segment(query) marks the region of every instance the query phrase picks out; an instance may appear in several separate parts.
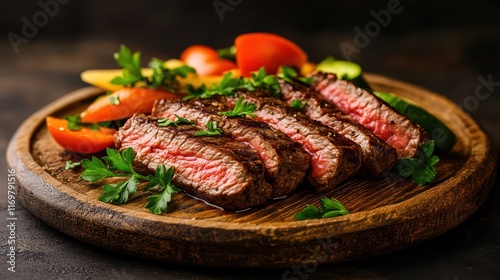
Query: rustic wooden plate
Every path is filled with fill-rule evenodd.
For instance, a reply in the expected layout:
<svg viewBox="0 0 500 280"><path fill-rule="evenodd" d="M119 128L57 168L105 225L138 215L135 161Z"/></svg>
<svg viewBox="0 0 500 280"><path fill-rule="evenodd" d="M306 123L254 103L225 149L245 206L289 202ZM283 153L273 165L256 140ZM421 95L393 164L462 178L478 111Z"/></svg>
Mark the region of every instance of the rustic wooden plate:
<svg viewBox="0 0 500 280"><path fill-rule="evenodd" d="M441 161L437 166L438 178L432 185L421 187L408 181L389 176L379 179L353 178L334 190L323 193L314 193L305 185L284 200L269 201L266 205L240 213L220 211L182 193L176 194L169 206L169 213L161 216L154 215L144 208L147 195L139 191L128 204L117 206L97 201L102 189L99 184L92 184L79 179L80 170L66 171L63 166L66 160L80 160L79 156L65 151L54 143L44 126L44 118L48 115L59 116L79 112L103 91L96 88L84 88L71 93L35 113L22 124L10 143L7 156L9 165L16 170L19 185L18 195L24 206L36 216L54 228L83 241L103 248L166 262L221 267L284 267L296 264L314 265L354 260L401 249L432 238L449 230L468 218L485 200L493 185L496 165L496 155L491 142L475 121L446 98L419 87L396 81L378 75L370 74L365 77L377 90L394 92L418 103L449 126L457 136L458 141L451 154L439 154ZM317 205L322 195L339 199L352 213L346 216L320 220L297 221L292 216L309 204Z"/></svg>

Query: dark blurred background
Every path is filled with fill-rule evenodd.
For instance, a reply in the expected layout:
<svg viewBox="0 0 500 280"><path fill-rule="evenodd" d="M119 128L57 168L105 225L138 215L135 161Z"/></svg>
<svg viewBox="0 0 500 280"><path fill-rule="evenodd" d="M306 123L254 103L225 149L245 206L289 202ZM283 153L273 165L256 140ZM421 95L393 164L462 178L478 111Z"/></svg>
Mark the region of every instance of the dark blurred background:
<svg viewBox="0 0 500 280"><path fill-rule="evenodd" d="M426 87L449 97L458 104L462 104L467 97L474 93L479 75L500 81L500 2L492 0L464 1L359 0L341 1L273 1L254 0L160 1L101 1L53 0L23 1L4 1L1 5L0 29L2 34L0 76L1 95L0 108L2 120L9 120L2 128L3 146L7 136L12 133L22 119L41 106L70 91L85 85L79 78L79 73L88 68L116 68L112 55L122 42L131 48L142 52L144 63L154 56L163 59L178 57L184 48L192 44L205 44L218 48L230 46L238 34L255 31L275 32L297 43L309 54L310 60L318 62L328 55L346 58L340 47L341 42L355 47L356 28L363 30L374 18L373 14L394 5L400 13L392 14L387 26L381 27L358 52L348 57L362 65L365 71L378 73ZM491 106L493 99L498 100L500 87L485 101L481 101L475 110L468 111L499 141L500 137L492 122L500 118L499 111ZM35 35L20 42L15 48L8 38L14 34L22 36L24 19L40 25ZM45 10L40 3L57 3L57 11L45 18L39 14ZM20 108L24 109L22 115L17 115Z"/></svg>
<svg viewBox="0 0 500 280"><path fill-rule="evenodd" d="M2 122L0 137L1 162L0 181L6 182L5 149L10 138L21 122L38 109L69 92L87 85L78 78L81 71L93 68L115 68L116 64L112 56L122 42L134 50L141 50L144 63L153 57L165 59L178 57L184 48L193 44L205 44L218 48L229 47L238 34L256 31L274 32L294 41L308 53L310 60L318 62L329 54L345 60L340 44L356 46L356 29L364 29L375 21L373 14L391 8L401 12L392 14L387 25L373 31L367 43L349 58L361 64L365 70L419 85L446 96L459 105L474 98L475 90L480 84L479 77L493 81L488 97L468 106L466 111L482 125L500 149L500 20L500 1L488 0L464 1L392 0L306 1L222 0L152 1L45 0L34 1L2 1L0 11L0 29L2 36L0 47L0 118ZM427 269L442 270L437 279L495 279L500 273L498 269L500 245L497 237L499 233L499 208L491 205L499 202L497 186L496 197L483 215L451 234L425 247L384 259L381 270L377 270L373 265L350 266L336 273L346 279L353 275L362 278L382 278L405 275L405 271L430 279L423 271ZM75 257L75 252L86 246L52 231L25 212L25 230L33 233L26 235L24 241L39 249L24 249L28 252L42 254L42 258L25 255L25 259L44 266L54 240L58 240L57 250L70 252L66 259ZM138 264L133 261L113 258L107 263L100 250L93 249L79 260L87 268L107 270L109 265L130 264L131 270ZM425 251L436 245L443 254L434 252L431 262L418 262L417 267L402 264L401 260L416 261L412 254L425 258ZM23 27L28 22L39 25L36 31L23 37ZM61 264L63 253L51 268L63 269L75 263ZM129 270L113 268L116 277L127 275ZM481 268L467 273L481 258L490 260L481 262ZM468 235L481 231L484 242ZM182 270L170 279L184 279ZM141 263L136 269L143 272L148 267ZM52 5L48 15L42 6ZM0 196L4 208L5 195L3 190ZM29 278L29 266L24 275ZM192 279L202 279L191 275Z"/></svg>

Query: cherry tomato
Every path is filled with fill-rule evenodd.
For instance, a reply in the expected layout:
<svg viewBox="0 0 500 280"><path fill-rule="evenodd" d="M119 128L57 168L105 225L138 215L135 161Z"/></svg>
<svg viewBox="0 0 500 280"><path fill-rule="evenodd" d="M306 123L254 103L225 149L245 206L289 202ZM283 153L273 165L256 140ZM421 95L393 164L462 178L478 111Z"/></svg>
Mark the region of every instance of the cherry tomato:
<svg viewBox="0 0 500 280"><path fill-rule="evenodd" d="M219 58L218 54L216 50L210 47L202 45L194 45L185 49L181 54L180 59L190 66L194 68L199 76L204 76L221 75L225 72L232 69L236 68L236 64L229 60Z"/></svg>
<svg viewBox="0 0 500 280"><path fill-rule="evenodd" d="M98 152L104 150L105 148L114 146L114 136L116 129L100 127L97 131L83 126L80 130L70 130L67 128L68 122L67 120L53 117L46 117L46 125L49 132L55 141L64 148L71 151L84 154L89 154Z"/></svg>
<svg viewBox="0 0 500 280"><path fill-rule="evenodd" d="M307 62L307 54L298 46L289 40L277 35L269 33L249 33L240 35L235 39L236 55L236 62L243 76L250 76L251 72L256 71L263 66L268 74L276 74L279 66L293 66L300 69L303 64Z"/></svg>

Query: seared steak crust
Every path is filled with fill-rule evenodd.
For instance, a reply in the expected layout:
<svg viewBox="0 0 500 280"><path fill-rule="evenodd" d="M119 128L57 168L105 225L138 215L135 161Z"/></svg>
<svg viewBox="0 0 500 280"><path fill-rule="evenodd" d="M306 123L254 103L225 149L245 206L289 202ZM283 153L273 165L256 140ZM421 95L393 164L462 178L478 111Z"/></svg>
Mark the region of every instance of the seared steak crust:
<svg viewBox="0 0 500 280"><path fill-rule="evenodd" d="M257 108L254 113L257 120L264 122L288 135L292 139L301 144L310 155L310 169L307 176L307 181L319 191L330 189L357 173L361 164L361 157L359 146L353 142L339 135L331 129L288 107L283 101L270 97L261 97L268 95L257 92L252 92L240 91L236 97L220 96L219 99L223 104L229 107L233 107L239 96L242 96L244 101L250 102L255 104Z"/></svg>
<svg viewBox="0 0 500 280"><path fill-rule="evenodd" d="M218 112L230 110L222 104L214 100L206 99L192 99L186 102L178 100L161 100L157 101L153 109L152 115L156 117L175 120L177 116L193 120L198 127L203 128L208 121L217 121L219 127L225 133L231 135L234 139L245 143L258 154L264 165L266 178L273 188L272 197L278 197L291 193L304 179L309 166L309 154L303 149L301 145L293 141L286 135L282 132L274 129L265 123L242 117L234 118L230 118L218 115Z"/></svg>
<svg viewBox="0 0 500 280"><path fill-rule="evenodd" d="M280 79L281 95L284 101L289 105L297 99L306 104L302 111L310 118L318 121L331 128L344 137L358 144L361 148L363 161L362 168L363 173L372 176L378 176L393 167L397 159L397 154L396 150L364 127L352 121L352 119L341 112L334 106L325 101L316 91L311 88L297 84L293 84Z"/></svg>
<svg viewBox="0 0 500 280"><path fill-rule="evenodd" d="M423 129L416 125L406 117L394 111L391 107L371 93L355 86L351 82L343 80L338 80L335 74L317 73L313 75L316 81L314 88L322 95L324 99L338 108L344 113L348 115L356 122L364 126L396 149L400 158L405 157L413 157L416 153L420 144L428 140L429 136Z"/></svg>
<svg viewBox="0 0 500 280"><path fill-rule="evenodd" d="M209 202L227 209L243 209L261 204L270 198L272 189L264 177L262 162L254 152L248 149L247 145L233 139L227 135L198 137L193 135L200 130L190 125L181 125L177 127L159 127L157 119L140 114L136 114L119 130L115 137L116 146L123 150L128 147L132 147L137 154L135 160L153 170L161 163L175 168L173 180L174 184L186 191Z"/></svg>

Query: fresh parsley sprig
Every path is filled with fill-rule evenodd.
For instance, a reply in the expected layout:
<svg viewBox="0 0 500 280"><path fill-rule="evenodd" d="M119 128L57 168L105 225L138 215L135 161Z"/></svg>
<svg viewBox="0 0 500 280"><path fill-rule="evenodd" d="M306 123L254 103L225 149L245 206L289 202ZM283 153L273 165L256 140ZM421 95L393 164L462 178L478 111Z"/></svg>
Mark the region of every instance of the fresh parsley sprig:
<svg viewBox="0 0 500 280"><path fill-rule="evenodd" d="M296 71L296 70L291 67L285 66L284 66L280 68L282 72L278 74L278 77L281 78L287 82L297 82L297 81L305 85L310 86L313 82L313 78L303 77L299 77L297 72Z"/></svg>
<svg viewBox="0 0 500 280"><path fill-rule="evenodd" d="M153 70L153 74L147 81L148 86L154 89L159 87L163 87L169 90L176 91L179 89L180 85L177 79L178 76L184 78L190 73L195 73L194 68L184 65L177 68L171 69L165 68L165 62L161 60L155 58L148 64Z"/></svg>
<svg viewBox="0 0 500 280"><path fill-rule="evenodd" d="M101 127L110 127L112 123L111 121L95 123L83 123L80 116L78 115L67 115L63 117L63 118L68 121L67 128L70 130L75 131L79 130L83 127L87 127L93 130L97 131Z"/></svg>
<svg viewBox="0 0 500 280"><path fill-rule="evenodd" d="M229 96L234 94L235 89L239 88L240 87L242 83L242 79L240 78L234 78L233 79L231 71L230 73L225 74L223 78L219 84L211 89L208 90L201 95L200 98L209 98L213 96L214 95L224 95Z"/></svg>
<svg viewBox="0 0 500 280"><path fill-rule="evenodd" d="M299 99L296 99L292 100L292 101L290 105L291 107L297 110L303 110L307 104L307 102L303 102Z"/></svg>
<svg viewBox="0 0 500 280"><path fill-rule="evenodd" d="M281 97L280 94L281 92L279 83L275 76L267 75L265 68L261 67L256 74L252 72L252 79L245 80L241 86L241 87L250 91L254 91L258 89L268 90L273 96L277 97Z"/></svg>
<svg viewBox="0 0 500 280"><path fill-rule="evenodd" d="M120 100L119 95L115 96L109 96L109 103L113 105L120 105Z"/></svg>
<svg viewBox="0 0 500 280"><path fill-rule="evenodd" d="M81 165L81 161L73 162L70 160L69 160L65 162L65 170L68 170L73 169Z"/></svg>
<svg viewBox="0 0 500 280"><path fill-rule="evenodd" d="M281 78L289 82L300 82L304 84L310 85L312 79L304 77L299 77L296 71L290 67L282 67L282 72L276 76L271 75L267 75L265 68L261 67L256 73L252 73L252 79L233 78L231 72L226 74L218 85L213 84L210 88L203 85L198 88L194 88L192 85L187 85L188 95L182 99L187 100L193 98L210 98L215 95L233 96L238 89L245 89L249 91L254 91L259 89L268 91L275 97L281 98L281 89L277 77Z"/></svg>
<svg viewBox="0 0 500 280"><path fill-rule="evenodd" d="M164 118L158 120L158 125L161 127L173 126L178 127L179 124L190 124L194 125L194 121L186 119L186 118L179 117L178 115L174 115L176 116L176 120L171 120Z"/></svg>
<svg viewBox="0 0 500 280"><path fill-rule="evenodd" d="M218 127L218 125L217 121L209 121L205 124L206 130L202 130L195 133L195 136L215 136L220 135L222 134L222 130Z"/></svg>
<svg viewBox="0 0 500 280"><path fill-rule="evenodd" d="M122 85L129 87L135 87L139 82L143 86L155 89L162 87L175 92L179 87L179 82L177 81L177 77L181 77L185 78L189 73L195 73L195 69L186 65L171 69L165 68L165 62L154 57L148 65L153 69L153 74L149 77L143 75L141 65L141 52L136 52L132 53L131 50L122 44L118 52L113 55L118 64L123 68L122 72L122 76L115 77L111 81L112 84Z"/></svg>
<svg viewBox="0 0 500 280"><path fill-rule="evenodd" d="M147 177L150 184L146 186L145 191L150 191L154 189L159 190L160 194L158 195L152 195L147 198L148 202L144 207L148 209L154 214L160 214L163 212L167 212L167 206L171 199L173 193L177 193L179 190L171 182L174 172L173 166L166 169L165 165L161 164L156 168L155 175L148 175Z"/></svg>
<svg viewBox="0 0 500 280"><path fill-rule="evenodd" d="M99 197L99 200L107 203L118 204L126 203L131 195L136 194L138 184L142 181L146 181L150 183L144 190L150 190L154 189L160 192L160 196L149 196L146 208L150 209L154 214L160 214L167 211L167 204L170 200L171 195L179 191L171 182L173 174L173 168L166 169L164 165L160 165L156 168L155 175L150 175L146 176L134 171L133 162L136 155L130 147L121 152L114 149L107 148L106 151L107 156L103 156L102 160L94 156L91 160L85 158L81 162L84 170L80 176L83 180L94 182L106 178L125 178L125 180L111 184L106 184L103 186L104 194Z"/></svg>
<svg viewBox="0 0 500 280"><path fill-rule="evenodd" d="M253 117L256 115L252 113L256 110L256 105L252 103L245 102L243 103L242 101L243 97L240 97L237 101L233 110L220 112L217 114L222 115L229 117L243 117L247 115Z"/></svg>
<svg viewBox="0 0 500 280"><path fill-rule="evenodd" d="M320 200L321 206L318 208L312 205L308 204L305 209L295 215L295 219L302 220L328 218L349 214L349 212L339 201L334 198L330 199L326 197L322 197Z"/></svg>
<svg viewBox="0 0 500 280"><path fill-rule="evenodd" d="M136 52L132 53L131 50L124 45L121 45L119 51L116 53L114 53L114 57L118 64L123 68L122 72L122 76L116 77L111 80L111 83L114 84L132 87L136 85L139 82L146 82L147 78L142 75L141 62L141 52Z"/></svg>
<svg viewBox="0 0 500 280"><path fill-rule="evenodd" d="M187 100L193 98L199 98L203 99L210 98L213 96L217 95L230 96L235 94L236 89L240 88L244 80L240 78L233 78L231 72L227 72L223 77L221 81L218 85L214 84L209 88L203 85L197 89L191 86L187 88L188 90L188 95L183 98L183 100Z"/></svg>
<svg viewBox="0 0 500 280"><path fill-rule="evenodd" d="M268 75L262 66L257 73L252 73L252 79L233 78L231 72L225 74L221 82L217 85L214 84L209 88L203 85L198 88L195 88L191 86L187 85L188 95L183 99L186 100L193 98L210 98L215 95L233 96L238 89L245 89L250 91L254 91L260 89L269 91L273 96L280 97L280 86L278 81L275 76Z"/></svg>
<svg viewBox="0 0 500 280"><path fill-rule="evenodd" d="M434 167L439 161L439 158L435 155L433 155L435 144L433 139L427 143L419 145L418 158L404 158L398 161L395 167L395 169L400 177L409 178L420 186L422 186L433 181L437 173Z"/></svg>
<svg viewBox="0 0 500 280"><path fill-rule="evenodd" d="M83 124L79 115L67 115L62 118L66 119L68 121L67 128L70 130L74 131L79 130L82 128Z"/></svg>

